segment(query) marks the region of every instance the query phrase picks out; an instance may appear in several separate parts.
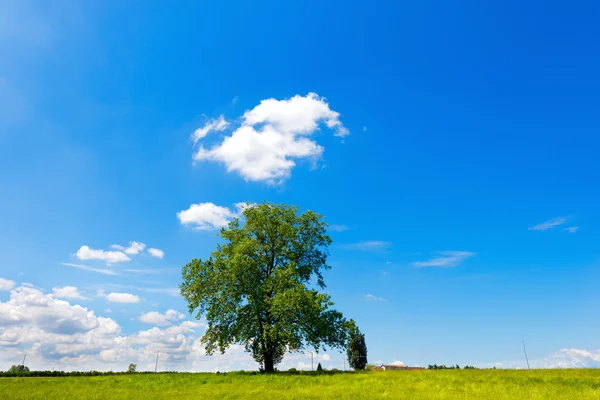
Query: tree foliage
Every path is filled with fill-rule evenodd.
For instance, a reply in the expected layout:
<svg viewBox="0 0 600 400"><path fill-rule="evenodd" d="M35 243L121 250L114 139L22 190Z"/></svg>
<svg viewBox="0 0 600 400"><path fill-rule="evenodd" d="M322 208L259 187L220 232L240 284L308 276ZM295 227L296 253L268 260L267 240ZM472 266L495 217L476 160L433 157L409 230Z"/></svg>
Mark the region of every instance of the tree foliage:
<svg viewBox="0 0 600 400"><path fill-rule="evenodd" d="M350 339L347 348L347 354L348 360L350 367L356 370L364 370L367 365L367 349L365 339L365 337L356 326L352 320L350 323L351 328L350 331Z"/></svg>
<svg viewBox="0 0 600 400"><path fill-rule="evenodd" d="M208 259L194 259L183 268L183 282L180 287L182 296L187 300L190 312L196 312L196 318L204 317L208 323L208 328L201 340L208 354L218 350L222 353L232 344L241 344L268 373L281 361L286 352L299 351L310 346L317 351L323 347L343 348L348 338L347 323L341 313L330 308L333 304L329 295L318 290L325 288L322 272L330 268L327 264L328 247L332 240L326 234L326 224L320 215L309 210L299 215L297 207L265 203L245 206L243 213L244 222L236 218L220 231L220 236L223 240Z"/></svg>
<svg viewBox="0 0 600 400"><path fill-rule="evenodd" d="M8 371L8 373L13 374L20 375L18 374L28 373L31 371L30 370L27 366L23 365L13 365Z"/></svg>
<svg viewBox="0 0 600 400"><path fill-rule="evenodd" d="M322 372L323 370L321 363L319 361L317 368L317 372Z"/></svg>
<svg viewBox="0 0 600 400"><path fill-rule="evenodd" d="M133 363L130 363L128 367L128 368L127 372L130 373L135 373L137 369L137 364Z"/></svg>

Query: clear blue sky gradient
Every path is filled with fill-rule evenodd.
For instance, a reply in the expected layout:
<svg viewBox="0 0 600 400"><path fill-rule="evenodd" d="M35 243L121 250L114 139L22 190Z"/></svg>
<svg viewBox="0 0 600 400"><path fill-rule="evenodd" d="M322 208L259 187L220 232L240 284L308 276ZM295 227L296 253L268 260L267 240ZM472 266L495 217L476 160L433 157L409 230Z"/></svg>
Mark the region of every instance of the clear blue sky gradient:
<svg viewBox="0 0 600 400"><path fill-rule="evenodd" d="M337 308L356 320L366 334L370 360L485 365L506 360L522 360L521 340L528 342L530 359L540 360L563 348L600 349L600 271L600 3L594 1L412 2L304 1L128 2L116 1L7 3L1 13L0 107L0 277L46 288L70 285L89 291L112 284L142 287L176 287L180 280L178 269L193 257L207 257L216 244L215 232L195 231L180 224L175 214L194 203L209 202L229 207L242 200L284 202L321 212L331 224L346 224L350 230L332 233L331 270L324 277ZM301 160L281 186L248 181L217 163L193 163L190 134L210 117L236 118L266 98L283 99L311 92L324 96L351 134L342 142L325 129L314 138L326 150L318 169ZM70 268L60 264L80 262L72 255L83 245L101 249L133 240L165 250L165 259L138 258L126 267L177 270L150 276L108 276ZM453 268L417 268L414 263L435 257L437 251L468 251L476 254ZM132 318L152 309L148 301L130 305L111 316L129 333L143 326ZM129 290L166 307L186 312L185 301L170 295ZM366 241L390 242L388 247L374 251L352 250L352 244ZM567 217L567 223L541 232L528 228L556 217ZM80 302L102 315L102 298ZM563 230L571 225L580 227L574 234ZM368 293L385 300L368 300Z"/></svg>

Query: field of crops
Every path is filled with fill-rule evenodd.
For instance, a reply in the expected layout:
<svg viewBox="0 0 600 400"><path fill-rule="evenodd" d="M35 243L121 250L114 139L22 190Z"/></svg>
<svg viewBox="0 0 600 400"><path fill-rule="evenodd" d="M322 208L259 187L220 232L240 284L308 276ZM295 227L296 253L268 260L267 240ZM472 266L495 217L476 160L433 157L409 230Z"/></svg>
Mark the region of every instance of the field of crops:
<svg viewBox="0 0 600 400"><path fill-rule="evenodd" d="M600 370L453 370L425 371L399 371L323 374L319 375L278 373L270 375L239 373L215 374L189 374L179 373L140 374L88 377L36 378L0 378L0 396L3 400L16 399L192 399L430 399L558 399L600 400Z"/></svg>

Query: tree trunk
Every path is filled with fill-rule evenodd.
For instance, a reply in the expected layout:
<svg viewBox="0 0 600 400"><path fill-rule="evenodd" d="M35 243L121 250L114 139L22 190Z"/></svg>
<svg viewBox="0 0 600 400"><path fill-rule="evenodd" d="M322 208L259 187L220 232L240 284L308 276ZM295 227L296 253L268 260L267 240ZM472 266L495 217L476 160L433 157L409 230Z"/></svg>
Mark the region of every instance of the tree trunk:
<svg viewBox="0 0 600 400"><path fill-rule="evenodd" d="M268 373L273 372L274 372L274 364L273 355L268 353L265 353L264 356L264 371Z"/></svg>

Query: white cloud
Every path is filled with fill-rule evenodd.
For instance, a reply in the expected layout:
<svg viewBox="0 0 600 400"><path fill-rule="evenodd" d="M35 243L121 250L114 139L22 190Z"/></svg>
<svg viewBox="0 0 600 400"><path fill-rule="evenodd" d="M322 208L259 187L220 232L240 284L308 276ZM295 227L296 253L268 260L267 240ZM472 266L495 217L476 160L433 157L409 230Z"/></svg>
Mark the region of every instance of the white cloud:
<svg viewBox="0 0 600 400"><path fill-rule="evenodd" d="M563 224L567 221L567 218L563 217L557 217L531 227L529 227L529 230L542 231L548 230Z"/></svg>
<svg viewBox="0 0 600 400"><path fill-rule="evenodd" d="M203 127L196 130L192 135L192 139L195 144L197 141L204 138L209 133L212 131L224 131L230 123L225 120L224 115L220 115L219 118L209 120ZM233 103L235 104L237 97L235 97Z"/></svg>
<svg viewBox="0 0 600 400"><path fill-rule="evenodd" d="M392 243L390 242L374 240L364 241L355 243L347 244L342 246L343 248L352 250L369 251L379 251L384 250L391 247Z"/></svg>
<svg viewBox="0 0 600 400"><path fill-rule="evenodd" d="M600 349L595 351L582 349L570 348L564 348L543 359L530 359L529 361L531 368L536 369L549 368L553 369L562 368L600 368ZM526 360L522 359L516 360L504 360L500 362L496 362L492 364L488 363L481 365L484 367L490 367L495 366L499 368L511 368L522 369L527 368Z"/></svg>
<svg viewBox="0 0 600 400"><path fill-rule="evenodd" d="M146 244L134 241L131 241L129 247L124 250L126 254L134 255L138 254L146 248Z"/></svg>
<svg viewBox="0 0 600 400"><path fill-rule="evenodd" d="M154 257L162 259L163 257L164 259L164 251L160 249L156 248L149 248L148 251L149 254Z"/></svg>
<svg viewBox="0 0 600 400"><path fill-rule="evenodd" d="M184 314L172 309L170 309L163 313L154 311L142 314L139 318L140 321L145 323L152 324L160 326L165 326L172 325L172 323L185 319L185 315Z"/></svg>
<svg viewBox="0 0 600 400"><path fill-rule="evenodd" d="M90 299L82 295L79 291L77 287L71 286L65 286L63 287L56 287L52 289L53 293L52 292L53 296L57 298L70 299L89 300Z"/></svg>
<svg viewBox="0 0 600 400"><path fill-rule="evenodd" d="M80 264L66 263L61 263L62 265L87 271L99 273L107 275L119 275L114 271L109 269L95 268Z"/></svg>
<svg viewBox="0 0 600 400"><path fill-rule="evenodd" d="M381 297L376 296L372 294L367 294L366 296L366 300L371 301L387 301L387 300Z"/></svg>
<svg viewBox="0 0 600 400"><path fill-rule="evenodd" d="M8 291L12 289L15 285L16 284L14 281L5 279L4 278L0 278L0 291Z"/></svg>
<svg viewBox="0 0 600 400"><path fill-rule="evenodd" d="M566 231L570 233L574 233L578 231L579 227L577 226L570 226L572 227L568 227L564 229Z"/></svg>
<svg viewBox="0 0 600 400"><path fill-rule="evenodd" d="M539 363L543 368L600 368L600 350L592 351L571 348L569 349L562 349ZM534 362L534 366L538 364L537 362Z"/></svg>
<svg viewBox="0 0 600 400"><path fill-rule="evenodd" d="M124 303L137 303L141 300L138 296L128 293L124 293L112 292L105 295L101 292L99 294L103 295L107 300L111 302Z"/></svg>
<svg viewBox="0 0 600 400"><path fill-rule="evenodd" d="M395 361L393 361L390 365L400 366L404 366L405 365L404 362L397 360Z"/></svg>
<svg viewBox="0 0 600 400"><path fill-rule="evenodd" d="M273 184L281 183L291 175L291 170L296 164L294 159L308 159L314 162L321 158L324 148L308 137L317 131L322 121L330 129L335 130L335 136L344 137L350 133L339 120L339 113L330 109L327 100L312 92L305 97L298 95L285 100L267 99L251 110L246 111L243 116L241 125L221 142L209 149L199 145L194 155L195 161L216 161L224 164L229 172L235 171L248 181L263 181ZM194 134L195 141L206 135L204 126L198 135Z"/></svg>
<svg viewBox="0 0 600 400"><path fill-rule="evenodd" d="M186 210L181 211L177 213L177 217L182 224L193 227L198 230L206 230L219 229L228 225L229 222L234 218L240 216L242 209L247 205L244 203L236 203L237 211L232 210L226 207L218 206L210 202L193 204Z"/></svg>
<svg viewBox="0 0 600 400"><path fill-rule="evenodd" d="M98 250L92 249L84 245L77 251L76 256L81 260L101 260L109 263L126 262L131 260L126 254L120 251L110 251Z"/></svg>
<svg viewBox="0 0 600 400"><path fill-rule="evenodd" d="M436 253L440 256L438 256L425 261L419 261L412 264L417 267L455 267L459 265L464 261L469 258L475 256L475 253L466 251L441 251Z"/></svg>
<svg viewBox="0 0 600 400"><path fill-rule="evenodd" d="M334 232L341 232L346 231L350 229L349 227L345 225L336 224L332 224L328 226L328 230Z"/></svg>

